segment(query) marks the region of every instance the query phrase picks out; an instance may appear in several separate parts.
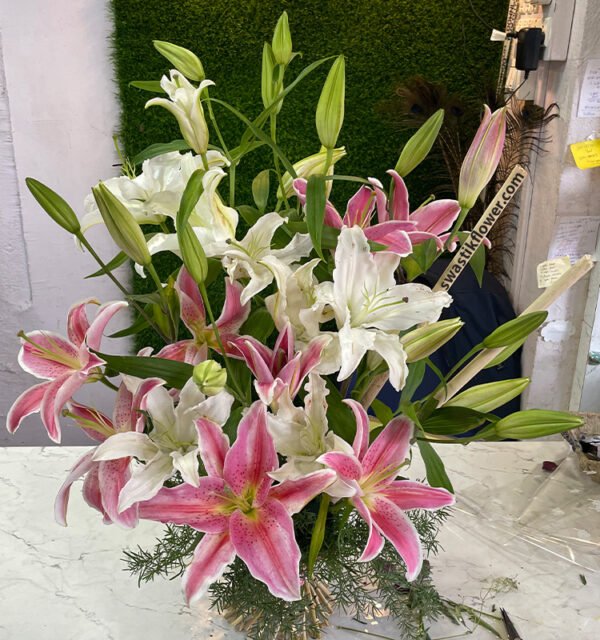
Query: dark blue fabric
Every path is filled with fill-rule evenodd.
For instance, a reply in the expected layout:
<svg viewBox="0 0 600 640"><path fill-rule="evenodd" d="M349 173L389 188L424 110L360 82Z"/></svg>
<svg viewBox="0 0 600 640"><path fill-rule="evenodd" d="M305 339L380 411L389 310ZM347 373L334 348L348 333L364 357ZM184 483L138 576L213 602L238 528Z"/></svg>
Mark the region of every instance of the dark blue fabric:
<svg viewBox="0 0 600 640"><path fill-rule="evenodd" d="M449 308L443 310L441 319L460 317L465 324L455 337L431 356L432 362L445 374L473 347L480 342L495 329L516 316L511 303L505 290L495 277L485 271L481 289L472 269L468 266L454 283L450 291L453 301ZM498 366L483 370L465 387L502 380L521 377L521 349ZM433 287L449 263L447 259L439 259L427 273L417 281ZM424 380L414 396L415 400L421 399L435 388L440 381L428 366ZM388 382L377 398L394 409L398 406L399 395ZM493 412L501 417L520 410L520 398L515 398Z"/></svg>

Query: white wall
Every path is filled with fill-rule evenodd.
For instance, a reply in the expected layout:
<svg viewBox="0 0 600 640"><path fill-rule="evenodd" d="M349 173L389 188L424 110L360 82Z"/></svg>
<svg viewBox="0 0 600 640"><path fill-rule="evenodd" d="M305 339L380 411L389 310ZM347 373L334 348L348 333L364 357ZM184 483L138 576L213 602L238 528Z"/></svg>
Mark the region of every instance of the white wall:
<svg viewBox="0 0 600 640"><path fill-rule="evenodd" d="M93 295L103 302L118 297L114 287L106 280L82 280L83 276L95 270L95 264L89 256L76 249L71 236L54 224L38 206L26 189L23 179L32 175L55 189L78 211L89 188L100 179L114 174L115 155L112 140L117 124L118 112L109 47L111 24L106 1L100 0L0 0L0 212L2 235L0 242L0 444L49 444L44 430L37 416L29 417L12 438L4 428L6 414L14 398L36 380L20 370L16 361L18 330L48 329L64 334L66 311L72 303ZM91 239L102 256L111 257L116 252L102 229L91 233ZM73 427L63 429L63 442L90 442ZM104 409L108 409L106 390L96 383L93 387L93 395ZM90 401L90 388L85 388L80 398ZM114 352L120 347L106 340L108 348Z"/></svg>
<svg viewBox="0 0 600 640"><path fill-rule="evenodd" d="M546 153L537 159L532 170L533 183L524 191L521 208L515 264L511 289L516 307L519 312L541 293L536 280L536 265L547 258L557 216L600 216L600 169L580 170L574 164L569 145L586 139L595 130L600 136L600 119L577 117L579 93L587 59L600 58L600 2L596 0L577 0L567 62L544 63L536 74L537 86L536 104L547 105L556 102L560 109L560 118L553 121L547 131L553 138ZM553 305L549 311L548 323L558 323L566 329L561 340L555 341L544 340L539 334L528 341L524 354L524 375L530 375L533 379L525 397L526 406L565 410L569 409L573 386L580 389L585 371L585 350L578 355L582 326L587 332L594 319L584 316L589 285L589 275ZM596 391L600 397L600 384Z"/></svg>

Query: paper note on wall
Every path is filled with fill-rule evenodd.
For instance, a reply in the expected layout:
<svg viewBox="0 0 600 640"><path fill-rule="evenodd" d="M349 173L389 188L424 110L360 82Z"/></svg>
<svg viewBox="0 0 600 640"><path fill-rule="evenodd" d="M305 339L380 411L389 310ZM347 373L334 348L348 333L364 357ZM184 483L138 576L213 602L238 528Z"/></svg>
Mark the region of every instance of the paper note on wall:
<svg viewBox="0 0 600 640"><path fill-rule="evenodd" d="M600 167L600 139L594 139L572 144L571 143L570 148L576 164L579 169L589 169L597 167Z"/></svg>
<svg viewBox="0 0 600 640"><path fill-rule="evenodd" d="M538 288L546 288L558 280L571 266L570 260L568 256L561 256L563 257L554 258L541 263L537 267L537 278Z"/></svg>
<svg viewBox="0 0 600 640"><path fill-rule="evenodd" d="M548 255L548 259L559 258L559 257L568 256L572 264L584 255L595 253L596 244L600 222L600 214L598 217L594 216L560 216L557 221L554 232L554 236L549 249Z"/></svg>
<svg viewBox="0 0 600 640"><path fill-rule="evenodd" d="M600 117L600 59L588 60L586 67L581 88L578 111L578 117L583 118L589 118Z"/></svg>

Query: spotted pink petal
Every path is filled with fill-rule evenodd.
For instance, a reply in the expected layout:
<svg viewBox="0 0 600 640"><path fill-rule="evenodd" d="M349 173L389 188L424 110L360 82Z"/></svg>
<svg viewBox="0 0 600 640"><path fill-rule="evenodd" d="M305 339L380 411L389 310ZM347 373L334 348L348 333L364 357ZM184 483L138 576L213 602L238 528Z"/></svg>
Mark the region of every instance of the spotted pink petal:
<svg viewBox="0 0 600 640"><path fill-rule="evenodd" d="M45 394L52 382L48 381L35 385L18 396L8 412L6 420L6 425L8 430L11 434L15 432L20 425L23 419L29 415L40 412L42 401Z"/></svg>
<svg viewBox="0 0 600 640"><path fill-rule="evenodd" d="M100 350L101 340L105 329L108 323L116 313L122 309L127 307L128 303L124 301L116 301L118 302L106 303L100 307L86 334L86 342L88 347L93 350Z"/></svg>
<svg viewBox="0 0 600 640"><path fill-rule="evenodd" d="M409 255L412 251L411 232L407 232L402 228L407 224L403 222L389 221L368 228L364 230L365 236L370 240L386 246L387 250L394 252L403 257Z"/></svg>
<svg viewBox="0 0 600 640"><path fill-rule="evenodd" d="M63 408L72 398L75 393L86 382L86 376L76 372L75 374L68 376L57 392L54 402L54 409L57 421L60 414Z"/></svg>
<svg viewBox="0 0 600 640"><path fill-rule="evenodd" d="M406 480L398 480L393 482L387 487L382 492L384 496L393 502L396 506L405 511L415 509L436 510L444 507L453 505L455 501L454 495L445 489L441 488L430 487L422 483Z"/></svg>
<svg viewBox="0 0 600 640"><path fill-rule="evenodd" d="M141 433L144 431L145 421L144 411L145 404L145 400L149 393L155 389L165 384L165 381L159 378L148 378L141 382L134 395L132 402L131 420L129 426L129 431L133 431Z"/></svg>
<svg viewBox="0 0 600 640"><path fill-rule="evenodd" d="M359 562L369 562L379 555L384 545L384 539L373 524L373 520L369 510L361 498L357 496L351 499L351 502L368 525L369 529L369 533L367 543L359 559Z"/></svg>
<svg viewBox="0 0 600 640"><path fill-rule="evenodd" d="M259 384L270 384L273 380L273 375L271 369L271 363L273 356L272 352L254 339L245 336L238 339L233 343L232 348L240 353L247 365L254 375Z"/></svg>
<svg viewBox="0 0 600 640"><path fill-rule="evenodd" d="M418 534L413 524L398 506L388 499L380 495L370 496L370 512L375 524L383 535L390 541L404 561L407 568L406 578L410 582L417 577L421 569L423 560L423 552Z"/></svg>
<svg viewBox="0 0 600 640"><path fill-rule="evenodd" d="M205 534L195 550L192 562L187 568L183 576L182 582L186 600L190 605L202 598L210 585L221 577L227 566L233 562L236 554L228 533L227 532L216 534Z"/></svg>
<svg viewBox="0 0 600 640"><path fill-rule="evenodd" d="M431 233L435 235L439 235L449 230L457 218L460 212L460 205L457 201L448 199L440 199L432 202L422 207L416 211L410 216L410 220L417 223L417 230Z"/></svg>
<svg viewBox="0 0 600 640"><path fill-rule="evenodd" d="M344 225L350 227L357 225L361 227L365 227L369 225L375 205L375 194L368 186L364 185L348 200L347 208L343 220Z"/></svg>
<svg viewBox="0 0 600 640"><path fill-rule="evenodd" d="M61 435L61 431L58 416L58 411L56 408L56 398L61 388L71 376L65 375L52 381L46 388L42 401L40 409L41 419L43 424L46 429L49 436L55 443L60 443Z"/></svg>
<svg viewBox="0 0 600 640"><path fill-rule="evenodd" d="M220 333L236 334L243 323L247 320L251 307L250 300L245 304L241 304L241 295L243 288L241 284L226 277L225 282L225 300L222 312L216 323Z"/></svg>
<svg viewBox="0 0 600 640"><path fill-rule="evenodd" d="M67 512L71 486L78 479L89 472L97 463L93 462L92 457L95 450L91 450L80 457L70 471L59 490L55 500L54 510L56 522L63 526L67 526L66 516Z"/></svg>
<svg viewBox="0 0 600 640"><path fill-rule="evenodd" d="M444 243L443 236L437 236L431 233L422 231L412 231L408 233L408 235L414 247L415 246L429 240L433 240L436 244L437 249L441 251L444 247Z"/></svg>
<svg viewBox="0 0 600 640"><path fill-rule="evenodd" d="M280 332L274 346L273 352L274 356L274 360L271 367L271 371L275 374L288 362L294 357L294 347L295 341L292 327L290 323L286 323L284 327Z"/></svg>
<svg viewBox="0 0 600 640"><path fill-rule="evenodd" d="M99 468L97 464L95 464L87 473L83 484L82 495L87 504L98 511L103 515L103 522L106 524L112 524L112 520L108 516L105 511L102 502L102 498L98 474Z"/></svg>
<svg viewBox="0 0 600 640"><path fill-rule="evenodd" d="M199 418L195 423L199 437L199 453L209 476L222 478L225 458L229 448L229 439L223 432L222 428L212 421L205 418Z"/></svg>
<svg viewBox="0 0 600 640"><path fill-rule="evenodd" d="M113 423L109 418L99 411L94 408L72 401L68 403L69 413L73 414L75 420L79 426L89 437L98 442L104 442L108 436L101 432L114 431ZM92 425L98 425L99 430L94 429Z"/></svg>
<svg viewBox="0 0 600 640"><path fill-rule="evenodd" d="M222 479L213 477L201 477L198 488L185 483L172 488L163 488L151 499L138 503L139 514L140 518L181 525L188 525L194 528L207 533L221 533L227 530L228 524L228 517L224 514L227 503L224 498L225 484Z"/></svg>
<svg viewBox="0 0 600 640"><path fill-rule="evenodd" d="M78 370L81 366L79 352L77 347L58 334L46 331L34 331L26 334L27 340L21 339L22 345L18 358L20 366L27 372L39 378L52 380Z"/></svg>
<svg viewBox="0 0 600 640"><path fill-rule="evenodd" d="M336 478L336 473L332 470L319 470L297 479L293 480L286 480L282 483L273 487L269 494L269 499L274 499L280 502L286 509L289 514L292 515L300 511L314 498L325 490Z"/></svg>
<svg viewBox="0 0 600 640"><path fill-rule="evenodd" d="M324 348L330 343L330 336L318 336L310 341L306 348L287 363L279 373L278 377L289 389L291 398L294 398L300 389L305 378L320 362Z"/></svg>
<svg viewBox="0 0 600 640"><path fill-rule="evenodd" d="M325 226L341 229L343 225L343 222L341 216L329 200L327 199L325 209L324 222ZM306 193L307 181L301 177L293 181L293 188L303 207L306 203Z"/></svg>
<svg viewBox="0 0 600 640"><path fill-rule="evenodd" d="M259 505L264 501L272 484L272 480L267 474L278 468L278 460L273 441L267 429L267 418L265 405L260 401L256 401L250 407L239 423L236 440L229 450L225 458L223 476L229 487L238 495L243 495L248 491L254 491L254 504Z"/></svg>
<svg viewBox="0 0 600 640"><path fill-rule="evenodd" d="M407 457L413 432L413 423L405 417L397 417L390 421L373 442L363 458L362 463L365 475L372 474L391 474L383 483L388 484L397 476L397 471L404 462Z"/></svg>
<svg viewBox="0 0 600 640"><path fill-rule="evenodd" d="M339 452L329 452L320 456L317 461L328 466L332 469L345 481L356 481L360 480L363 474L363 470L359 461L353 456Z"/></svg>
<svg viewBox="0 0 600 640"><path fill-rule="evenodd" d="M69 310L67 318L67 334L70 341L75 345L79 346L84 342L86 334L90 325L87 314L86 308L88 304L100 304L95 298L90 298L72 306Z"/></svg>
<svg viewBox="0 0 600 640"><path fill-rule="evenodd" d="M374 178L369 178L369 181L374 188L376 202L378 222L381 223L387 222L390 218L389 217L387 198L383 190L383 186L380 181Z"/></svg>
<svg viewBox="0 0 600 640"><path fill-rule="evenodd" d="M394 170L388 170L387 172L392 178L394 185L394 191L392 205L392 219L401 221L405 221L409 220L409 200L408 191L405 183L401 176Z"/></svg>
<svg viewBox="0 0 600 640"><path fill-rule="evenodd" d="M184 362L188 364L195 365L207 359L208 348L206 344L198 345L195 340L190 339L176 342L165 346L157 353L157 357L175 361Z"/></svg>
<svg viewBox="0 0 600 640"><path fill-rule="evenodd" d="M356 434L352 445L355 455L358 460L362 460L368 448L369 440L369 420L368 415L363 406L357 401L350 399L345 399L343 402L349 406L353 412L356 424Z"/></svg>
<svg viewBox="0 0 600 640"><path fill-rule="evenodd" d="M132 424L135 424L132 414L133 394L124 383L121 383L117 392L113 412L113 421L114 427L117 432L130 431Z"/></svg>
<svg viewBox="0 0 600 640"><path fill-rule="evenodd" d="M183 322L193 335L196 336L200 334L206 326L206 315L204 305L199 290L198 286L185 267L181 267L175 284L175 288L178 294L180 305L180 315Z"/></svg>
<svg viewBox="0 0 600 640"><path fill-rule="evenodd" d="M248 515L238 510L233 513L230 520L230 530L231 540L238 556L244 561L253 577L266 584L272 595L287 601L300 600L300 581L299 572L300 550L295 539L293 521L283 505L276 500L268 500Z"/></svg>
<svg viewBox="0 0 600 640"><path fill-rule="evenodd" d="M98 478L103 508L110 519L125 528L134 528L137 524L138 520L137 513L137 506L132 506L121 512L118 511L119 498L121 491L130 478L130 473L129 469L130 463L130 458L124 458L117 460L98 462Z"/></svg>

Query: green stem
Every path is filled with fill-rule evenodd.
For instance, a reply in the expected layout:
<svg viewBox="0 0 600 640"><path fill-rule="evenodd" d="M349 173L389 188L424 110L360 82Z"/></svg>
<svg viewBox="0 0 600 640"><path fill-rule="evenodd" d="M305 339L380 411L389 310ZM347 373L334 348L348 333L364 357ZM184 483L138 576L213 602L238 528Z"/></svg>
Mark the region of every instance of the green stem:
<svg viewBox="0 0 600 640"><path fill-rule="evenodd" d="M221 133L220 129L218 125L212 108L212 104L208 88L206 88L205 91L206 98L206 102L208 109L209 114L209 118L214 128L218 138L221 146L228 160L231 162L231 157L227 146Z"/></svg>
<svg viewBox="0 0 600 640"><path fill-rule="evenodd" d="M206 171L210 170L209 169L209 165L206 152L200 154L202 162L203 168Z"/></svg>
<svg viewBox="0 0 600 640"><path fill-rule="evenodd" d="M109 278L125 296L126 298L130 299L130 294L127 290L108 268L106 264L98 255L82 233L79 233L75 235L79 241L86 249ZM132 305L136 310L148 323L164 342L168 343L169 339L155 322L149 316L141 305L134 301L130 301Z"/></svg>
<svg viewBox="0 0 600 640"><path fill-rule="evenodd" d="M323 544L326 526L326 520L330 501L330 497L326 494L322 494L318 515L314 527L309 548L308 565L308 578L312 579L316 560Z"/></svg>
<svg viewBox="0 0 600 640"><path fill-rule="evenodd" d="M118 387L109 381L107 377L104 374L99 380L100 382L109 388L115 391L118 391Z"/></svg>
<svg viewBox="0 0 600 640"><path fill-rule="evenodd" d="M229 207L235 207L235 203L236 171L236 164L232 162L229 169L229 193L230 191L229 200Z"/></svg>
<svg viewBox="0 0 600 640"><path fill-rule="evenodd" d="M460 230L463 223L470 209L461 206L461 210L457 219L446 241L444 246L444 250L447 250L449 245L451 244L454 237Z"/></svg>
<svg viewBox="0 0 600 640"><path fill-rule="evenodd" d="M273 151L274 160L274 164L275 170L282 195L283 200L285 203L286 209L289 209L289 203L285 191L279 161L277 154ZM277 142L277 131L276 114L271 114L270 119L270 132L272 141L275 143Z"/></svg>
<svg viewBox="0 0 600 640"><path fill-rule="evenodd" d="M229 360L226 354L215 318L208 297L207 291L203 282L199 287L199 288L211 325L213 331L228 374L228 380L231 380L232 386L231 390L240 402L244 405L248 404L244 391L240 388L237 380L230 366Z"/></svg>

